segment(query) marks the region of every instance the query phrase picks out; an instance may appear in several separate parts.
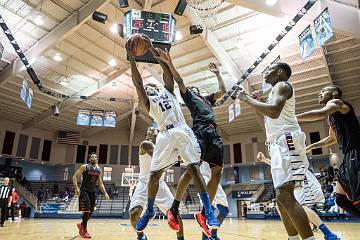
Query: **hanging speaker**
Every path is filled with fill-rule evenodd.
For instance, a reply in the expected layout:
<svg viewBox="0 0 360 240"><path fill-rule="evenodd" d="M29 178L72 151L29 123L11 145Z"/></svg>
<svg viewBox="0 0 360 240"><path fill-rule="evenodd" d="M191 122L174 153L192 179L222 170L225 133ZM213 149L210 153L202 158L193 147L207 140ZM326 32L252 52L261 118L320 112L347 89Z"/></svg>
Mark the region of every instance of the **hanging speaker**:
<svg viewBox="0 0 360 240"><path fill-rule="evenodd" d="M58 104L56 104L52 106L52 112L54 116L59 116L60 110L60 105Z"/></svg>
<svg viewBox="0 0 360 240"><path fill-rule="evenodd" d="M95 11L92 15L92 19L98 22L105 24L106 21L108 17L107 15L97 11Z"/></svg>
<svg viewBox="0 0 360 240"><path fill-rule="evenodd" d="M174 11L174 13L181 16L181 14L182 16L185 10L187 5L187 1L185 0L179 0L177 5Z"/></svg>
<svg viewBox="0 0 360 240"><path fill-rule="evenodd" d="M128 0L119 0L119 4L121 8L125 8L129 7Z"/></svg>

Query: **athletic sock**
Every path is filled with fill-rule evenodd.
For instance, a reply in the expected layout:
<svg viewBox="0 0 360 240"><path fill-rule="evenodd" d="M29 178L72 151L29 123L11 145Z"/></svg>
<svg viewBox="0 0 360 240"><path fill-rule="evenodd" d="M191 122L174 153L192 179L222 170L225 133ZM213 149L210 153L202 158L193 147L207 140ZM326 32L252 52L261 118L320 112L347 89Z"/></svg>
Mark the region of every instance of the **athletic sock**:
<svg viewBox="0 0 360 240"><path fill-rule="evenodd" d="M86 228L87 230L87 223L91 216L91 212L84 212L82 218L82 224L85 230Z"/></svg>
<svg viewBox="0 0 360 240"><path fill-rule="evenodd" d="M176 214L180 211L179 210L180 201L179 201L175 199L174 200L172 204L171 209L174 214Z"/></svg>
<svg viewBox="0 0 360 240"><path fill-rule="evenodd" d="M209 196L207 192L203 192L199 194L202 201L204 205L205 211L205 215L211 212L212 212L212 210Z"/></svg>
<svg viewBox="0 0 360 240"><path fill-rule="evenodd" d="M184 240L184 236L179 236L178 235L177 240Z"/></svg>
<svg viewBox="0 0 360 240"><path fill-rule="evenodd" d="M325 236L327 235L331 235L332 233L330 229L328 229L328 228L324 223L320 225L319 228Z"/></svg>
<svg viewBox="0 0 360 240"><path fill-rule="evenodd" d="M154 212L154 206L155 198L148 198L148 203L147 208L150 212Z"/></svg>
<svg viewBox="0 0 360 240"><path fill-rule="evenodd" d="M144 233L142 232L136 232L138 237L138 238L142 238L144 235Z"/></svg>
<svg viewBox="0 0 360 240"><path fill-rule="evenodd" d="M217 235L217 229L212 229L211 232L211 237L215 238L219 237Z"/></svg>
<svg viewBox="0 0 360 240"><path fill-rule="evenodd" d="M301 240L300 236L298 235L294 236L288 236L288 240Z"/></svg>
<svg viewBox="0 0 360 240"><path fill-rule="evenodd" d="M311 236L311 237L304 239L305 240L316 240L315 236Z"/></svg>

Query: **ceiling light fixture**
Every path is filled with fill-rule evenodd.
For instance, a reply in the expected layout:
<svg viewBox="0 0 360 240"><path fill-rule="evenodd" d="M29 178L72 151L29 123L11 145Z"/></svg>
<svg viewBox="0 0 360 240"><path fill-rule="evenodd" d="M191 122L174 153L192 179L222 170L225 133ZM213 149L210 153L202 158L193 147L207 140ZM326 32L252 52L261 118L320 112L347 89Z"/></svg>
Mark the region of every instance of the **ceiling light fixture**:
<svg viewBox="0 0 360 240"><path fill-rule="evenodd" d="M35 17L34 20L33 20L36 25L40 26L44 24L44 21L41 15L39 15Z"/></svg>
<svg viewBox="0 0 360 240"><path fill-rule="evenodd" d="M108 63L110 66L115 67L117 64L117 62L115 58L112 58Z"/></svg>
<svg viewBox="0 0 360 240"><path fill-rule="evenodd" d="M277 2L277 0L266 0L266 4L270 6L272 6L276 4Z"/></svg>
<svg viewBox="0 0 360 240"><path fill-rule="evenodd" d="M60 53L56 53L54 57L52 58L56 61L59 62L63 60L63 59Z"/></svg>
<svg viewBox="0 0 360 240"><path fill-rule="evenodd" d="M68 82L63 81L59 83L62 85L65 86L69 85L68 84Z"/></svg>
<svg viewBox="0 0 360 240"><path fill-rule="evenodd" d="M119 28L120 30L119 25L120 24L114 24L110 27L110 31L114 34L119 33Z"/></svg>
<svg viewBox="0 0 360 240"><path fill-rule="evenodd" d="M179 40L183 39L183 36L181 32L180 31L176 31L175 40L179 41Z"/></svg>

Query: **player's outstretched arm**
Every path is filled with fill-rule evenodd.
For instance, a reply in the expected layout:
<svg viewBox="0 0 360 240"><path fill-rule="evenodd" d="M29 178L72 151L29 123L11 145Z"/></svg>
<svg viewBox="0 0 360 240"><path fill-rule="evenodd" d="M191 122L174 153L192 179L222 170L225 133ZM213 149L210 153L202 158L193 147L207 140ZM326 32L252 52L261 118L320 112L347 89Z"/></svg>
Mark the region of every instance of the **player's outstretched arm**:
<svg viewBox="0 0 360 240"><path fill-rule="evenodd" d="M130 38L126 43L125 47L129 58L131 68L132 80L133 83L135 87L139 98L139 102L144 105L147 111L151 110L150 109L149 100L146 94L143 84L143 80L139 71L136 65L135 58L132 52L132 47L131 45L132 43Z"/></svg>
<svg viewBox="0 0 360 240"><path fill-rule="evenodd" d="M103 174L102 171L97 181L97 183L101 191L104 195L106 200L109 200L110 199L108 194L107 194L106 190L104 186L103 179Z"/></svg>
<svg viewBox="0 0 360 240"><path fill-rule="evenodd" d="M214 63L211 62L208 66L209 66L209 71L213 72L216 76L218 81L219 89L218 91L214 92L214 100L216 101L221 98L223 97L226 92L226 89L224 81L220 73L218 66Z"/></svg>
<svg viewBox="0 0 360 240"><path fill-rule="evenodd" d="M151 156L153 155L154 145L151 141L146 140L144 141L140 144L140 155L142 155L147 154Z"/></svg>
<svg viewBox="0 0 360 240"><path fill-rule="evenodd" d="M271 165L271 160L265 157L265 155L261 152L260 151L257 155L257 159L262 162L267 163L265 164Z"/></svg>
<svg viewBox="0 0 360 240"><path fill-rule="evenodd" d="M166 63L168 65L172 75L177 84L178 84L180 92L184 94L186 93L186 87L183 80L181 76L178 72L173 64L170 54L167 49L164 51L161 49L158 48L156 49L159 54L160 59Z"/></svg>
<svg viewBox="0 0 360 240"><path fill-rule="evenodd" d="M256 100L250 97L250 95L243 90L239 90L239 99L245 102L251 107L264 116L275 119L279 117L287 99L292 95L292 90L290 86L288 84L279 82L274 88L273 91L274 101L271 103L263 103Z"/></svg>
<svg viewBox="0 0 360 240"><path fill-rule="evenodd" d="M171 72L168 65L163 61L160 59L158 51L156 50L152 44L150 39L147 35L143 34L141 35L144 37L145 41L149 47L149 50L158 61L160 65L163 70L163 76L164 86L168 91L173 92L174 90L174 80Z"/></svg>
<svg viewBox="0 0 360 240"><path fill-rule="evenodd" d="M309 153L314 149L330 146L338 142L337 141L336 135L333 129L330 126L329 131L329 135L323 139L310 145L306 147L306 152Z"/></svg>
<svg viewBox="0 0 360 240"><path fill-rule="evenodd" d="M342 113L342 114L346 114L350 109L348 105L344 104L345 103L338 99L335 99L328 101L326 105L322 108L321 109L313 110L303 113L297 115L297 118L299 122L308 122L321 120L325 118L331 114L336 112L338 111Z"/></svg>
<svg viewBox="0 0 360 240"><path fill-rule="evenodd" d="M79 170L75 172L72 178L72 180L74 187L76 195L79 195L80 194L80 190L78 186L77 179L85 170L85 165L82 165L79 169Z"/></svg>

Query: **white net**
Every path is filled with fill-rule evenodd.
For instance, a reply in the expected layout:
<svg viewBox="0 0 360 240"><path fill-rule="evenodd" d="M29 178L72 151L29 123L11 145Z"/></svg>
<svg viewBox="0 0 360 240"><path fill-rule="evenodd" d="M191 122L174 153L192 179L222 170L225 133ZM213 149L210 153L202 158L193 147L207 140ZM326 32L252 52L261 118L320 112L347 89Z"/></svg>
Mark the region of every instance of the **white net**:
<svg viewBox="0 0 360 240"><path fill-rule="evenodd" d="M196 19L197 23L196 25L204 29L211 29L215 26L217 21L216 16L218 10L221 5L225 0L187 0L188 5L191 9L191 14L193 14Z"/></svg>

